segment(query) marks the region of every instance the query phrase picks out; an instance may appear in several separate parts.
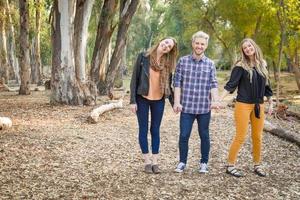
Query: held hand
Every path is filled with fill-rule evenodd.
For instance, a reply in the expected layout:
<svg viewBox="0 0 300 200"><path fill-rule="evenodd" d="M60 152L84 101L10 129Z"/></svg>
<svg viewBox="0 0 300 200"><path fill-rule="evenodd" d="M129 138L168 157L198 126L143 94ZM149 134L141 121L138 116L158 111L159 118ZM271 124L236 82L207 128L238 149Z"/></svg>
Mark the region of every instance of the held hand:
<svg viewBox="0 0 300 200"><path fill-rule="evenodd" d="M135 104L130 104L130 110L135 114L137 110L137 105Z"/></svg>
<svg viewBox="0 0 300 200"><path fill-rule="evenodd" d="M222 106L220 102L218 101L212 101L211 104L211 109L215 109L218 110L223 107L220 106Z"/></svg>
<svg viewBox="0 0 300 200"><path fill-rule="evenodd" d="M176 114L177 114L182 111L182 105L178 103L174 103L173 110Z"/></svg>
<svg viewBox="0 0 300 200"><path fill-rule="evenodd" d="M221 101L219 103L219 108L221 109L225 109L228 104L227 102Z"/></svg>

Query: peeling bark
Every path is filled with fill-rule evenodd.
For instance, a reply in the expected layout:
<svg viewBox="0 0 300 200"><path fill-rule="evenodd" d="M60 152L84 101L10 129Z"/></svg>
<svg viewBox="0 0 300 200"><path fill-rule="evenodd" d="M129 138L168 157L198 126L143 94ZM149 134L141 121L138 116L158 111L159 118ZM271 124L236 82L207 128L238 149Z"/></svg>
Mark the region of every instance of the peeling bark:
<svg viewBox="0 0 300 200"><path fill-rule="evenodd" d="M82 105L91 105L95 104L96 98L94 92L94 85L89 82L80 82L80 80L77 80L75 72L75 63L73 47L73 43L74 29L73 24L74 22L75 4L73 1L64 1L54 0L54 10L52 26L52 43L53 48L52 65L51 88L51 93L50 102L53 104Z"/></svg>
<svg viewBox="0 0 300 200"><path fill-rule="evenodd" d="M74 47L75 61L75 65L76 77L82 82L86 81L86 47L87 43L88 31L89 20L91 15L92 7L94 3L94 0L88 0L90 1L82 0L77 0L76 11L74 26L75 31L74 32Z"/></svg>

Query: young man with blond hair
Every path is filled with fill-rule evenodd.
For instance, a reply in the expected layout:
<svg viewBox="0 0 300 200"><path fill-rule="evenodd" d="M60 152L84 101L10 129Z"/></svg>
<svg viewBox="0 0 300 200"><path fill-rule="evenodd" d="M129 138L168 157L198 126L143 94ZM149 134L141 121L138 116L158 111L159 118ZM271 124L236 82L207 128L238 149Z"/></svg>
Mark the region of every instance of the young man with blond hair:
<svg viewBox="0 0 300 200"><path fill-rule="evenodd" d="M209 126L212 108L218 108L219 104L218 99L219 101L216 74L216 69L213 61L204 55L205 51L207 48L209 39L209 35L201 31L199 31L192 36L192 54L184 56L180 58L176 67L174 78L174 85L175 89L174 96L174 104L173 109L175 113L181 112L180 117L180 126L179 147L180 161L175 171L180 173L184 171L187 163L188 149L188 144L194 121L197 120L198 126L198 130L201 141L201 156L199 164L199 173L208 173L208 163L210 147Z"/></svg>

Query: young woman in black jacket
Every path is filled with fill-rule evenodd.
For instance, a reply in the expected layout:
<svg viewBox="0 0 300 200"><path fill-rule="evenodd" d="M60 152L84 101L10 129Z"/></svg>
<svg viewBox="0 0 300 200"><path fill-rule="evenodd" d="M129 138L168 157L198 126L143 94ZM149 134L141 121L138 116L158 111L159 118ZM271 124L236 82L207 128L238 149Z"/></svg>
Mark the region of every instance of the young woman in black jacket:
<svg viewBox="0 0 300 200"><path fill-rule="evenodd" d="M175 39L171 37L168 37L163 39L155 45L150 48L147 52L139 54L133 70L130 87L130 105L132 112L137 114L139 130L138 138L145 165L143 170L147 173L159 173L160 171L158 164L158 159L160 140L160 127L164 109L165 99L169 97L171 93L170 76L174 69L175 69L177 53L177 43ZM151 143L152 157L149 152L147 135L149 128L148 122L149 120L149 110L151 113L150 127L151 139Z"/></svg>

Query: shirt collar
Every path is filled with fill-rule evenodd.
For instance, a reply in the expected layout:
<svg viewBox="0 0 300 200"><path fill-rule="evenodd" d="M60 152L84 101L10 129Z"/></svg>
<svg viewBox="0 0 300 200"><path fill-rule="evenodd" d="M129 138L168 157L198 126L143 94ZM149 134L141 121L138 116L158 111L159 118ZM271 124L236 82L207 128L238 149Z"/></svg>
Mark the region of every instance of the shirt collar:
<svg viewBox="0 0 300 200"><path fill-rule="evenodd" d="M198 62L205 61L207 58L204 54L203 57L198 61L193 57L193 54L190 54L190 58L195 62Z"/></svg>

